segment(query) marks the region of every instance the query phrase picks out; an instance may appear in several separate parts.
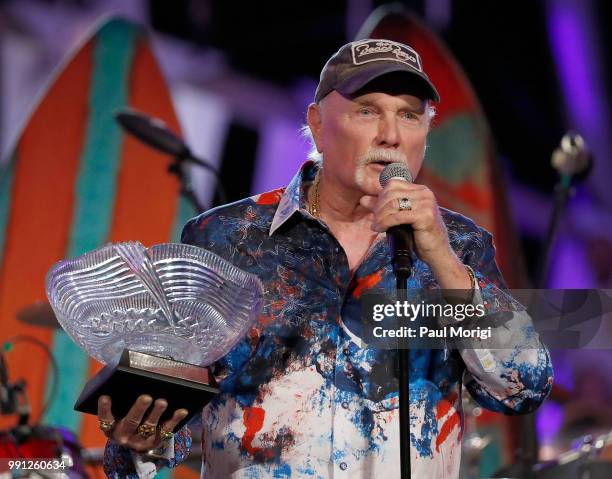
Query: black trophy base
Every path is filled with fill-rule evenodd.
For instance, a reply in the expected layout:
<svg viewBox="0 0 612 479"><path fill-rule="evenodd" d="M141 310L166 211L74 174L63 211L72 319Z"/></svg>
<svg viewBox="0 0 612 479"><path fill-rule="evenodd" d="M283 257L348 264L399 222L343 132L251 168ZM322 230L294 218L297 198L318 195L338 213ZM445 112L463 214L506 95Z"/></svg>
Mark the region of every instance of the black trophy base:
<svg viewBox="0 0 612 479"><path fill-rule="evenodd" d="M118 364L106 366L87 383L75 404L74 409L81 412L97 415L97 404L99 396L108 395L112 400L112 415L118 419L124 417L140 395L148 393L153 399L164 398L168 403L168 407L160 419L159 424L170 418L175 410L183 408L190 413L176 426L175 432L186 424L191 418L200 413L202 409L219 391L207 368L179 362L170 359L125 349L122 354Z"/></svg>

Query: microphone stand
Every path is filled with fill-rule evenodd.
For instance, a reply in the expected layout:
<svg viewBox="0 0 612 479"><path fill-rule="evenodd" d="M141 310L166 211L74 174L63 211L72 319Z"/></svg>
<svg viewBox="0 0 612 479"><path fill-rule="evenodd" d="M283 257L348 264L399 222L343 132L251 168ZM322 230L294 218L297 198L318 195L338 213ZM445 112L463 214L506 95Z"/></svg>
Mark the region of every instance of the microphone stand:
<svg viewBox="0 0 612 479"><path fill-rule="evenodd" d="M554 169L558 171L560 175L557 183L554 188L555 193L553 207L539 261L536 270L535 288L540 289L546 288L550 263L550 259L552 248L561 218L568 201L574 192L571 182L584 178L590 172L591 158L583 138L577 133L570 131L565 134L559 147L553 153L551 162ZM522 417L521 422L522 447L519 451L518 461L521 477L528 479L534 477L533 466L538 462L539 448L534 412Z"/></svg>
<svg viewBox="0 0 612 479"><path fill-rule="evenodd" d="M551 164L560 175L559 181L555 186L555 194L553 210L548 226L545 241L542 248L541 258L536 271L536 288L540 289L546 287L547 278L550 260L550 254L561 216L568 200L573 194L572 182L584 179L590 172L592 165L592 158L585 141L581 135L573 131L569 131L562 137L559 147L552 153Z"/></svg>
<svg viewBox="0 0 612 479"><path fill-rule="evenodd" d="M398 342L397 353L398 397L399 403L400 463L401 479L410 479L411 475L410 405L409 377L410 371L410 348L403 352ZM414 249L414 240L412 227L408 225L397 225L389 228L386 233L388 243L392 258L392 266L396 279L396 299L403 302L407 300L407 282L412 270L413 262L412 253ZM412 174L403 163L392 163L385 166L379 177L380 185L384 188L392 178L412 183Z"/></svg>
<svg viewBox="0 0 612 479"><path fill-rule="evenodd" d="M550 262L550 256L555 237L558 229L560 219L567 203L573 192L571 184L572 178L572 174L563 174L558 182L555 186L555 193L553 209L549 222L545 239L542 250L541 258L537 269L536 284L537 289L545 288L547 279Z"/></svg>
<svg viewBox="0 0 612 479"><path fill-rule="evenodd" d="M217 171L207 163L193 155L189 149L185 148L180 154L174 156L172 162L168 167L167 171L171 174L176 175L179 180L180 186L180 193L191 203L197 214L205 211L206 207L199 201L183 168L183 164L188 162L196 165L213 172L217 181L216 188L216 196L221 204L226 203L226 195L222 184L219 180Z"/></svg>
<svg viewBox="0 0 612 479"><path fill-rule="evenodd" d="M400 461L401 479L410 479L411 475L410 440L410 399L409 384L410 362L410 349L402 350L398 345L397 352L398 393L399 407L400 437ZM413 248L413 240L412 231L401 226L392 226L387 232L390 249L393 253L392 265L396 280L396 292L397 300L403 302L407 300L407 281L410 275L413 264L412 254Z"/></svg>
<svg viewBox="0 0 612 479"><path fill-rule="evenodd" d="M410 479L411 475L410 438L410 400L409 383L410 361L410 349L404 350L397 348L398 367L399 405L400 439L400 461L401 479ZM397 267L396 272L396 284L397 300L402 302L407 300L407 281L409 275Z"/></svg>

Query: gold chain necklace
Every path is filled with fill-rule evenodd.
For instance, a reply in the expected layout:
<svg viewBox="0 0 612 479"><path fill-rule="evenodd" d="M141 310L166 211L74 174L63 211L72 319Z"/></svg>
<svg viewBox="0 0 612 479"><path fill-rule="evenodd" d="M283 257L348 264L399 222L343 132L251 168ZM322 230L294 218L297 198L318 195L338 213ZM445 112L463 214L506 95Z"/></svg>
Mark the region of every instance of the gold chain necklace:
<svg viewBox="0 0 612 479"><path fill-rule="evenodd" d="M313 197L309 209L310 214L315 218L319 218L320 213L319 208L319 191L320 175L322 168L317 171L315 179L313 183Z"/></svg>

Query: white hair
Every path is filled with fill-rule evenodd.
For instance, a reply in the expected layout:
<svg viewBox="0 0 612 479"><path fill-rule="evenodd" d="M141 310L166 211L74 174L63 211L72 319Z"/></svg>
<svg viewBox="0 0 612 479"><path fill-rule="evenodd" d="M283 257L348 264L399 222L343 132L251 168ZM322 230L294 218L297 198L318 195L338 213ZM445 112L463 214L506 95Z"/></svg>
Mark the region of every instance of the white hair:
<svg viewBox="0 0 612 479"><path fill-rule="evenodd" d="M300 132L301 136L307 140L310 145L310 149L307 155L307 159L314 161L322 162L322 155L317 149L310 127L306 123L300 127ZM435 107L428 100L426 108L426 119L430 128L433 120L436 115L436 111Z"/></svg>
<svg viewBox="0 0 612 479"><path fill-rule="evenodd" d="M300 133L303 138L307 140L310 146L310 149L307 155L307 159L314 161L322 161L322 154L318 151L311 131L309 125L303 124L300 128Z"/></svg>

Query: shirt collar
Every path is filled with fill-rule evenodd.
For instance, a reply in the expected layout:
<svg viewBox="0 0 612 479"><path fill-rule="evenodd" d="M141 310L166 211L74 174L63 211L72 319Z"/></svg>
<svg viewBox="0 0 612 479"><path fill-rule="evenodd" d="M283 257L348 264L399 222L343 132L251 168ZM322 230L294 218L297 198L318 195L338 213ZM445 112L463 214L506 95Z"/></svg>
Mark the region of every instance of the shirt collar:
<svg viewBox="0 0 612 479"><path fill-rule="evenodd" d="M284 193L281 197L270 227L269 237L297 211L301 209L308 212L306 192L308 191L306 186L313 181L317 172L321 166L320 162L308 160L304 163L285 189Z"/></svg>

